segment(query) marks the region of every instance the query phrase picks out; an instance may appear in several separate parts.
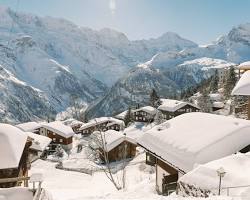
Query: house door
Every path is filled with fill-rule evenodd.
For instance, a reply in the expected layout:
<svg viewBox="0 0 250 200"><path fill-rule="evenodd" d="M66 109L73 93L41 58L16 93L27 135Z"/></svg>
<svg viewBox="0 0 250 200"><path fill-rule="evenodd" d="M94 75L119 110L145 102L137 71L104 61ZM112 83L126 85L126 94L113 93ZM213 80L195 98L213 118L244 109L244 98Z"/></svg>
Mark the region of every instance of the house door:
<svg viewBox="0 0 250 200"><path fill-rule="evenodd" d="M171 193L176 191L178 178L178 174L171 174L173 175L164 176L162 180L162 194L167 196L171 194Z"/></svg>

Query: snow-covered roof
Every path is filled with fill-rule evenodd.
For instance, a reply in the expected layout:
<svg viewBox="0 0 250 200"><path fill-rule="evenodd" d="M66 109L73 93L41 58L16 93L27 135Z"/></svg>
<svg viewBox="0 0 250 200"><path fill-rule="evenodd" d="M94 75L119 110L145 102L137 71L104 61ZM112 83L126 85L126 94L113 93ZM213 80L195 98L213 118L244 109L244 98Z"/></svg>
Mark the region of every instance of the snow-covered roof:
<svg viewBox="0 0 250 200"><path fill-rule="evenodd" d="M242 76L234 88L232 92L232 95L243 95L250 96L250 71L246 71Z"/></svg>
<svg viewBox="0 0 250 200"><path fill-rule="evenodd" d="M31 144L30 149L33 149L39 151L44 151L46 147L50 144L51 140L51 139L45 136L40 135L32 133L33 132L26 132L26 134L33 140L32 142L32 146Z"/></svg>
<svg viewBox="0 0 250 200"><path fill-rule="evenodd" d="M160 110L171 112L174 112L179 109L187 105L193 106L194 107L198 109L199 109L196 105L186 102L170 99L161 99L162 104L157 108Z"/></svg>
<svg viewBox="0 0 250 200"><path fill-rule="evenodd" d="M157 110L157 109L151 106L144 106L146 107L142 107L138 109L132 111L132 112L143 111L149 113L153 115L156 114Z"/></svg>
<svg viewBox="0 0 250 200"><path fill-rule="evenodd" d="M167 162L172 164L177 169L187 172L193 169L195 164L202 164L234 153L250 144L250 121L241 119L205 113L197 113L187 113L176 117L153 128L143 135L138 141L139 144L160 157Z"/></svg>
<svg viewBox="0 0 250 200"><path fill-rule="evenodd" d="M222 95L219 93L211 93L210 95L209 93L210 100L215 101L220 101L222 99Z"/></svg>
<svg viewBox="0 0 250 200"><path fill-rule="evenodd" d="M242 63L238 66L237 67L238 69L247 70L249 70L250 68L250 61L247 61Z"/></svg>
<svg viewBox="0 0 250 200"><path fill-rule="evenodd" d="M41 124L40 124L36 122L27 122L25 123L24 123L16 125L16 127L17 127L23 131L28 132L32 132L37 129L41 128Z"/></svg>
<svg viewBox="0 0 250 200"><path fill-rule="evenodd" d="M13 168L17 168L19 164L27 139L27 135L22 131L18 128L11 125L1 123L0 126L0 169Z"/></svg>
<svg viewBox="0 0 250 200"><path fill-rule="evenodd" d="M122 112L115 116L115 118L120 119L122 119L122 121L125 117L128 111L129 110L126 110Z"/></svg>
<svg viewBox="0 0 250 200"><path fill-rule="evenodd" d="M125 141L127 141L131 143L136 144L136 141L133 139L129 137L124 135L123 133L113 130L109 130L103 133L102 134L105 139L106 144L105 145L105 150L108 152L115 148L116 147L120 144Z"/></svg>
<svg viewBox="0 0 250 200"><path fill-rule="evenodd" d="M71 127L79 125L83 125L84 123L75 119L71 118L70 119L64 120L63 123L64 124L68 126L72 126Z"/></svg>
<svg viewBox="0 0 250 200"><path fill-rule="evenodd" d="M226 173L222 181L222 188L236 186L249 185L250 181L248 177L250 176L250 153L242 154L243 153L238 153L220 159L209 162L203 165L198 166L198 167L181 177L179 181L192 185L196 186L198 188L211 190L217 194L218 188L218 176L216 171L220 168L223 167ZM234 189L230 190L230 196L238 196L241 200L240 195L245 196L247 191L249 191L249 188L245 187L234 188ZM222 190L222 194L226 194L227 190Z"/></svg>
<svg viewBox="0 0 250 200"><path fill-rule="evenodd" d="M212 105L214 108L223 108L225 104L223 102L219 102L215 101L217 102L213 102Z"/></svg>
<svg viewBox="0 0 250 200"><path fill-rule="evenodd" d="M41 126L51 131L56 133L61 136L67 138L71 137L75 134L74 133L71 127L65 125L60 121L53 121L55 122L46 123L48 124L44 124Z"/></svg>
<svg viewBox="0 0 250 200"><path fill-rule="evenodd" d="M89 122L82 125L79 130L83 130L90 127L98 125L104 123L109 122L121 125L122 126L124 126L124 122L122 120L116 119L112 117L99 117L101 118L96 118L89 121Z"/></svg>

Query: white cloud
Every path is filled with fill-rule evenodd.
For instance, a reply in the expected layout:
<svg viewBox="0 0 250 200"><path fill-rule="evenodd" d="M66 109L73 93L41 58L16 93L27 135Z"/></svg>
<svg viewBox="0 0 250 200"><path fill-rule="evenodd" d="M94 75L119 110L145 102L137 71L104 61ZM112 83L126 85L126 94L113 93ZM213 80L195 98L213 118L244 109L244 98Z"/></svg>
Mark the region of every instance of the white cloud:
<svg viewBox="0 0 250 200"><path fill-rule="evenodd" d="M109 7L112 15L114 15L116 10L116 1L114 0L109 0Z"/></svg>

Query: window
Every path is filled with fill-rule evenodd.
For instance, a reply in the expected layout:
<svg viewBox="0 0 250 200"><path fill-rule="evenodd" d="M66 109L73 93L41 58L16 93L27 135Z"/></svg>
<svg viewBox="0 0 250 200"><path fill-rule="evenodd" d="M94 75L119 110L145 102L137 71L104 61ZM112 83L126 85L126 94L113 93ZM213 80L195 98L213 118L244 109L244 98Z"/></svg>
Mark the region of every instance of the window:
<svg viewBox="0 0 250 200"><path fill-rule="evenodd" d="M63 141L63 139L60 139L59 142L62 143Z"/></svg>
<svg viewBox="0 0 250 200"><path fill-rule="evenodd" d="M53 135L57 135L54 133L53 131Z"/></svg>
<svg viewBox="0 0 250 200"><path fill-rule="evenodd" d="M56 140L56 138L53 138L53 142L57 141Z"/></svg>

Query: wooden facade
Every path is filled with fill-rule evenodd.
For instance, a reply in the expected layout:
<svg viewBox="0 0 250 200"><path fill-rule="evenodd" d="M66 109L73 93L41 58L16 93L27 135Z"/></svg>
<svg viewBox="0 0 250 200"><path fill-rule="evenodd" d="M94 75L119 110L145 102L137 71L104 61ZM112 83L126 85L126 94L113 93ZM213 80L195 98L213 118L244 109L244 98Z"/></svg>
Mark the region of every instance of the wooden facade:
<svg viewBox="0 0 250 200"><path fill-rule="evenodd" d="M32 143L30 140L27 140L26 144L23 151L19 164L17 168L1 169L0 170L0 188L7 188L19 186L23 184L26 187L28 187L28 171L30 168L29 153L29 149ZM5 182L3 181L1 181L1 179L4 180L9 180ZM16 180L19 179L20 181Z"/></svg>
<svg viewBox="0 0 250 200"><path fill-rule="evenodd" d="M109 120L102 123L96 124L95 124L87 128L83 129L79 131L82 135L89 135L96 131L100 131L103 132L109 130L114 130L119 131L123 129L123 126L122 125Z"/></svg>
<svg viewBox="0 0 250 200"><path fill-rule="evenodd" d="M156 191L160 194L164 195L168 195L173 192L176 191L177 187L177 183L179 175L178 171L173 167L166 162L165 162L149 152L147 152L146 155L146 164L153 166L155 166L156 172Z"/></svg>
<svg viewBox="0 0 250 200"><path fill-rule="evenodd" d="M163 116L164 119L167 120L171 119L182 114L192 112L199 112L200 110L200 109L196 107L189 104L186 105L180 108L174 112L167 111L160 109L158 109L162 112Z"/></svg>
<svg viewBox="0 0 250 200"><path fill-rule="evenodd" d="M111 162L119 161L126 158L133 158L136 154L136 149L137 145L127 141L124 141L117 146L108 152L103 152L103 149L100 148L99 150L100 154L100 159L105 163L104 153L105 153L110 163ZM125 154L125 150L126 148L126 152Z"/></svg>
<svg viewBox="0 0 250 200"><path fill-rule="evenodd" d="M132 117L133 121L140 122L153 122L154 118L154 115L150 113L143 110L136 110L138 111L134 111L132 114Z"/></svg>
<svg viewBox="0 0 250 200"><path fill-rule="evenodd" d="M61 145L64 149L68 150L72 148L73 136L72 136L68 138L62 137L62 136L52 131L48 130L47 131L47 137L51 138L52 140L51 144L55 144L52 146Z"/></svg>

